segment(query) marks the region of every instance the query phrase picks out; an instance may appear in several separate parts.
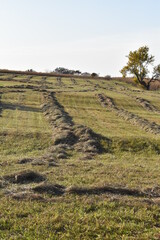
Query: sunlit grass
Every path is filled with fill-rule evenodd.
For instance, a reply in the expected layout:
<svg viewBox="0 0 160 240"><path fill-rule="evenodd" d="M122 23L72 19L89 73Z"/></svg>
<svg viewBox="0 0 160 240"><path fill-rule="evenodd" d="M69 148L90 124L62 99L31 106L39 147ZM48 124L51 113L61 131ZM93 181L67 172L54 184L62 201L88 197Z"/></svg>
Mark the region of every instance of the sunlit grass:
<svg viewBox="0 0 160 240"><path fill-rule="evenodd" d="M85 125L104 138L101 143L106 151L96 156L91 160L82 160L80 154L73 151L72 156L64 160L59 160L57 167L50 167L46 165L18 164L17 161L25 157L31 157L42 156L53 143L52 136L54 132L41 111L42 93L30 90L23 92L11 92L1 89L2 93L0 101L2 108L0 120L0 158L1 176L29 169L45 175L49 183L60 184L66 187L73 186L118 186L141 190L159 186L160 180L160 168L159 159L160 137L146 132L138 127L134 126L120 118L112 111L102 107L95 94L102 92L113 99L118 107L125 109L149 120L159 123L159 115L144 110L131 96L139 96L149 100L154 106L159 107L159 92L134 93L135 87L121 82L100 80L98 83L101 88L94 89L97 80L76 79L77 84L73 84L69 78L62 78L62 86L58 85L56 78L47 77L48 90L56 92L56 98L73 119L74 123ZM5 189L0 189L1 201L0 206L0 239L69 239L101 239L159 239L160 225L159 199L155 204L149 199L115 195L89 195L79 196L75 195L53 196L42 194L40 200L14 200L8 196ZM26 76L20 76L13 82L0 81L1 86L6 86L22 85L18 81ZM42 77L33 76L30 81L37 82L37 86L41 84ZM124 94L122 87L127 87L131 97ZM23 190L33 186L28 184L20 186ZM10 186L10 191L15 191L17 186ZM102 87L111 88L115 91L106 90ZM111 144L107 144L107 138Z"/></svg>

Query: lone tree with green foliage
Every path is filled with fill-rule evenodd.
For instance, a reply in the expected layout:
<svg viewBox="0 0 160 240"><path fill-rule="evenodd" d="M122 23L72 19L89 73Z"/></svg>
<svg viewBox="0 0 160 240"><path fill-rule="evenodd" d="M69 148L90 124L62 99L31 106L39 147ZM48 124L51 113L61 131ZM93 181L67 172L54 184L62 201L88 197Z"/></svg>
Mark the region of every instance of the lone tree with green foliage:
<svg viewBox="0 0 160 240"><path fill-rule="evenodd" d="M132 52L131 50L128 56L128 62L126 66L124 66L120 72L122 73L123 77L126 77L128 73L134 75L136 81L142 86L149 91L151 83L160 77L160 64L157 66L153 67L152 77L151 78L147 78L149 72L149 66L153 65L154 60L154 56L150 55L149 52L149 48L146 46L142 46L144 47L141 47L137 50Z"/></svg>

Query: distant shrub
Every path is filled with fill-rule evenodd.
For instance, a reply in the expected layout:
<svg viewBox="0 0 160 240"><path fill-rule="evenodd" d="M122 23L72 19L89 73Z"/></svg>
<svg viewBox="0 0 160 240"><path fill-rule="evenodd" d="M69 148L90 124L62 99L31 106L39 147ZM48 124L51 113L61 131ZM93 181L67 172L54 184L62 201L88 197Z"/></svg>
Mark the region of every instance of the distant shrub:
<svg viewBox="0 0 160 240"><path fill-rule="evenodd" d="M110 75L106 75L105 78L107 80L111 80L111 76Z"/></svg>
<svg viewBox="0 0 160 240"><path fill-rule="evenodd" d="M32 69L28 69L27 72L36 72L36 71Z"/></svg>
<svg viewBox="0 0 160 240"><path fill-rule="evenodd" d="M96 73L93 73L92 72L91 77L95 78L93 77L97 77L100 76Z"/></svg>
<svg viewBox="0 0 160 240"><path fill-rule="evenodd" d="M75 75L79 75L82 73L78 70L71 70L63 67L59 67L55 69L54 72L60 74L66 74Z"/></svg>

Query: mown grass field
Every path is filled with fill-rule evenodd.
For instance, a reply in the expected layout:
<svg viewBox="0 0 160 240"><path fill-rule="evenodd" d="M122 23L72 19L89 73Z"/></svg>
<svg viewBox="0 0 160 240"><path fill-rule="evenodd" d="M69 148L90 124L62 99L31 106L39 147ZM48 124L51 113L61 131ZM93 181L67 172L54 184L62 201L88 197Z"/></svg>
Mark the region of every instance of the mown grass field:
<svg viewBox="0 0 160 240"><path fill-rule="evenodd" d="M153 121L160 128L160 91L146 91L126 83L113 80L79 79L45 77L34 76L30 78L24 75L1 74L0 79L0 166L1 170L0 179L0 239L85 239L160 239L160 133L154 134L152 130ZM65 144L55 144L57 131L63 141L66 129L66 123L69 128L77 129L78 125L86 126L93 136L89 141L94 144L94 134L102 149L89 158L92 152L82 157L82 152L76 150L76 142L64 152ZM151 122L151 128L143 129L140 125L134 124L120 117L107 106L103 106L98 98L98 94L103 94L113 100L117 108L125 110ZM49 109L50 103L44 103L44 94L48 95L53 92L57 103L58 110L54 108L54 101L52 111L48 113L44 112L43 108ZM31 170L45 177L43 181L37 181L30 179L21 181L23 172ZM149 110L137 101L137 97L149 102ZM59 190L61 185L64 190L60 193L52 189L47 192L47 183ZM36 187L46 186L43 191L35 192ZM63 111L62 117L58 116L57 110ZM104 186L108 189L102 192L98 189ZM61 153L55 151L61 145ZM128 193L123 189L132 190L132 194ZM82 194L78 188L85 189ZM92 193L89 189L96 189ZM60 157L66 153L66 157ZM107 190L112 187L113 191ZM55 121L57 125L53 127ZM72 191L73 187L77 190Z"/></svg>

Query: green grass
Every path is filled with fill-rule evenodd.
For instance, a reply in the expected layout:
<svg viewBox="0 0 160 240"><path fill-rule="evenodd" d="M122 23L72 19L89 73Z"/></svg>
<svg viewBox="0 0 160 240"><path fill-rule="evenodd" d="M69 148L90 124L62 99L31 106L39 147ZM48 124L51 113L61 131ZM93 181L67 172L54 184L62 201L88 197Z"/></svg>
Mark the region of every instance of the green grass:
<svg viewBox="0 0 160 240"><path fill-rule="evenodd" d="M24 92L26 93L6 93L2 94L1 102L4 107L0 121L0 139L1 161L7 157L8 160L9 156L14 156L17 158L24 155L33 155L42 154L40 153L52 144L51 135L51 129L49 125L45 120L40 108L41 101L41 94L29 91Z"/></svg>
<svg viewBox="0 0 160 240"><path fill-rule="evenodd" d="M45 175L49 183L60 184L66 187L73 186L87 187L104 185L125 187L133 189L145 190L149 188L160 187L160 167L159 162L160 136L148 133L136 126L131 125L106 108L102 107L96 96L97 92L113 98L117 106L125 109L149 120L160 124L159 115L143 109L131 96L139 96L149 101L158 108L160 108L159 97L159 92L132 92L138 88L122 82L99 80L99 87L95 89L96 80L87 81L82 79L76 79L77 85L73 84L70 79L62 78L62 86L58 86L56 78L47 77L46 82L49 91L54 91L59 102L73 119L74 123L85 125L101 136L101 143L106 151L90 160L81 160L81 154L73 151L70 158L58 161L57 167L49 167L48 165L34 166L30 163L24 164L17 164L18 160L25 157L34 157L43 155L53 143L52 136L54 132L41 111L42 93L37 91L27 90L23 92L9 92L7 86L22 85L18 80L25 79L25 76L19 76L12 82L0 81L1 86L6 87L1 89L2 94L0 101L2 108L0 120L0 158L1 176L29 169ZM108 194L79 196L67 194L62 196L53 196L46 194L41 194L42 199L36 199L40 195L34 195L35 199L15 200L9 195L9 191L14 192L18 189L22 191L38 184L34 183L17 186L16 184L0 189L0 239L17 239L21 240L36 239L82 239L86 240L93 239L121 239L125 240L132 239L160 239L160 198L154 199L147 199L143 197L132 197ZM33 84L41 85L42 77L34 76L31 80ZM126 90L130 96L126 96ZM108 90L103 88L113 88Z"/></svg>
<svg viewBox="0 0 160 240"><path fill-rule="evenodd" d="M3 86L7 87L12 86L12 87L15 86L20 85L18 86L22 85L22 83L17 81L10 81L12 80L8 81L4 81L0 80L0 87ZM26 85L28 83L23 83L23 85Z"/></svg>
<svg viewBox="0 0 160 240"><path fill-rule="evenodd" d="M128 137L131 138L140 136L146 138L146 135L147 136L151 138L156 138L154 135L147 133L143 130L136 126L131 125L131 124L126 122L122 119L117 117L115 113L103 108L100 104L94 93L57 93L56 95L59 101L65 108L68 113L72 116L74 121L79 124L84 124L88 126L94 130L97 133L109 138L119 138L124 139ZM110 95L112 94L111 92Z"/></svg>
<svg viewBox="0 0 160 240"><path fill-rule="evenodd" d="M55 199L53 203L25 202L19 202L18 206L16 201L8 199L6 203L2 198L1 207L6 210L1 214L0 227L1 231L0 235L2 239L79 239L154 239L158 239L159 233L158 225L157 221L159 217L159 208L156 206L149 206L143 202L137 204L135 199L125 199L121 203L117 200L109 200L106 196L96 197L93 200L88 197L81 197L77 198L67 196L62 199Z"/></svg>

